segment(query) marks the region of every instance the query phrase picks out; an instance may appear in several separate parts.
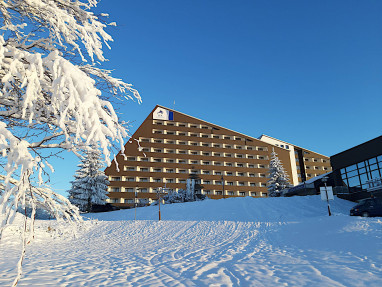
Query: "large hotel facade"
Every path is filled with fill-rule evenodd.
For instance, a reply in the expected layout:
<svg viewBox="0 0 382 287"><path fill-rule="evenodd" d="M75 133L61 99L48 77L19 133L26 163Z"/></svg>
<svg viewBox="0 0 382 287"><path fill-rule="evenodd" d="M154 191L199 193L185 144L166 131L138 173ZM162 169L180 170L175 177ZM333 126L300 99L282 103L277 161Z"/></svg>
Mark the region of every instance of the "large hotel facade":
<svg viewBox="0 0 382 287"><path fill-rule="evenodd" d="M158 105L153 110L125 145L125 152L117 155L118 169L114 163L104 171L109 178L109 197L108 202L120 208L127 208L133 206L136 192L139 204L148 204L157 199L157 189L173 190L186 189L187 179L193 178L196 182L196 193L204 194L212 199L219 199L225 197L251 196L256 197L267 197L267 179L270 158L273 148L289 175L291 184L296 185L311 178L331 171L330 158L325 156L279 140L265 135L254 138Z"/></svg>

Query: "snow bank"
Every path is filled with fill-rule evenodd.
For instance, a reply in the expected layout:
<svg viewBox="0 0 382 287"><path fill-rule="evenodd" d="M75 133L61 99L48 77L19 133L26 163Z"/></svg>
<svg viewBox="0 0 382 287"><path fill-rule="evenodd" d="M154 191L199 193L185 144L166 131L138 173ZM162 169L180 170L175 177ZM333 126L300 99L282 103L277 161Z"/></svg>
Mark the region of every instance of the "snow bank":
<svg viewBox="0 0 382 287"><path fill-rule="evenodd" d="M232 198L217 200L210 200L173 204L161 205L161 214L162 220L189 221L216 221L220 220L229 221L256 222L273 222L296 221L311 217L328 216L326 201L321 201L320 196L306 196L304 197L254 198L250 197ZM104 213L100 213L87 215L84 217L95 219L109 221L130 220L134 220L134 209L130 209ZM335 197L335 200L330 202L333 215L348 215L350 208L355 204ZM137 220L158 220L158 206L145 207L137 208Z"/></svg>

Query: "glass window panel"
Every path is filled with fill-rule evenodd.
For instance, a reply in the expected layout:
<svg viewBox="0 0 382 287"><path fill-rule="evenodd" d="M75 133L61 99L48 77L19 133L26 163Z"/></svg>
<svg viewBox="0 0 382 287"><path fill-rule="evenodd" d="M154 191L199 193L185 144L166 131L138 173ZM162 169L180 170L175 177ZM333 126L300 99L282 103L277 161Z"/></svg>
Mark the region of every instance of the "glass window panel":
<svg viewBox="0 0 382 287"><path fill-rule="evenodd" d="M354 176L356 177L352 177L348 179L349 185L351 187L355 186L360 185L360 181L358 176Z"/></svg>
<svg viewBox="0 0 382 287"><path fill-rule="evenodd" d="M366 167L365 166L365 162L361 162L357 164L358 168Z"/></svg>
<svg viewBox="0 0 382 287"><path fill-rule="evenodd" d="M371 158L373 159L369 159L368 161L370 165L376 163L377 162L376 158Z"/></svg>
<svg viewBox="0 0 382 287"><path fill-rule="evenodd" d="M358 171L357 170L353 170L353 171L347 173L349 179L349 177L357 176L358 175Z"/></svg>
<svg viewBox="0 0 382 287"><path fill-rule="evenodd" d="M365 173L360 175L361 184L365 184L368 179L368 175Z"/></svg>
<svg viewBox="0 0 382 287"><path fill-rule="evenodd" d="M378 161L378 162L382 162L382 155L381 155L377 157Z"/></svg>
<svg viewBox="0 0 382 287"><path fill-rule="evenodd" d="M375 170L371 172L371 175L372 179L379 178L380 177L380 173L379 170Z"/></svg>
<svg viewBox="0 0 382 287"><path fill-rule="evenodd" d="M378 165L376 164L372 164L374 165L370 165L370 170L372 171L378 169Z"/></svg>
<svg viewBox="0 0 382 287"><path fill-rule="evenodd" d="M342 179L346 179L347 177L347 175L346 174L342 174L341 177Z"/></svg>
<svg viewBox="0 0 382 287"><path fill-rule="evenodd" d="M340 170L341 172L341 174L345 174L346 172L345 168L344 168Z"/></svg>
<svg viewBox="0 0 382 287"><path fill-rule="evenodd" d="M366 173L366 168L362 167L364 168L360 168L359 171L360 174L365 173Z"/></svg>
<svg viewBox="0 0 382 287"><path fill-rule="evenodd" d="M362 184L361 188L362 186L362 189L366 190L369 186L368 184Z"/></svg>
<svg viewBox="0 0 382 287"><path fill-rule="evenodd" d="M343 183L347 186L349 186L347 179L343 179Z"/></svg>
<svg viewBox="0 0 382 287"><path fill-rule="evenodd" d="M346 167L346 170L347 172L355 170L357 168L355 164L353 165L352 165L348 167Z"/></svg>

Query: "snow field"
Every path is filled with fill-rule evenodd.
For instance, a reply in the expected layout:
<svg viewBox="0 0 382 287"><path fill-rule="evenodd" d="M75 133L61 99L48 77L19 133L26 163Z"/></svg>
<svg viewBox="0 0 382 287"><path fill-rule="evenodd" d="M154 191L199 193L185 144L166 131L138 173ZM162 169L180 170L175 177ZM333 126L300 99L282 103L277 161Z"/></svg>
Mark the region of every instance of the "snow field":
<svg viewBox="0 0 382 287"><path fill-rule="evenodd" d="M235 198L161 206L163 221L156 221L158 206L137 209L137 219L134 223L134 209L91 215L99 221L85 221L85 228L75 239L67 234L46 232L47 226L54 226L55 222L37 221L36 239L28 247L23 276L18 286L382 286L382 223L381 219L350 217L346 215L353 204L336 198L331 206L335 216L328 217L325 203L316 196L308 197L255 199L249 198ZM18 257L18 234L16 225L8 228L0 248L0 286L9 286L15 275L15 268Z"/></svg>

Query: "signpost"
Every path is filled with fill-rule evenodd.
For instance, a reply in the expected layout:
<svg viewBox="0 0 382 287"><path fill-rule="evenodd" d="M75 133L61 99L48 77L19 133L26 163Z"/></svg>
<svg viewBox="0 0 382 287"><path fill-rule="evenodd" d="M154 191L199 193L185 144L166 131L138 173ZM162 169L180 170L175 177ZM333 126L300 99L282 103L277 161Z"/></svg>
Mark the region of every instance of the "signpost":
<svg viewBox="0 0 382 287"><path fill-rule="evenodd" d="M331 212L330 207L329 200L334 200L333 191L331 186L327 186L327 183L328 177L323 177L322 180L323 181L325 185L324 187L320 187L320 191L321 197L322 200L326 200L328 205L328 212L329 216L331 216Z"/></svg>

